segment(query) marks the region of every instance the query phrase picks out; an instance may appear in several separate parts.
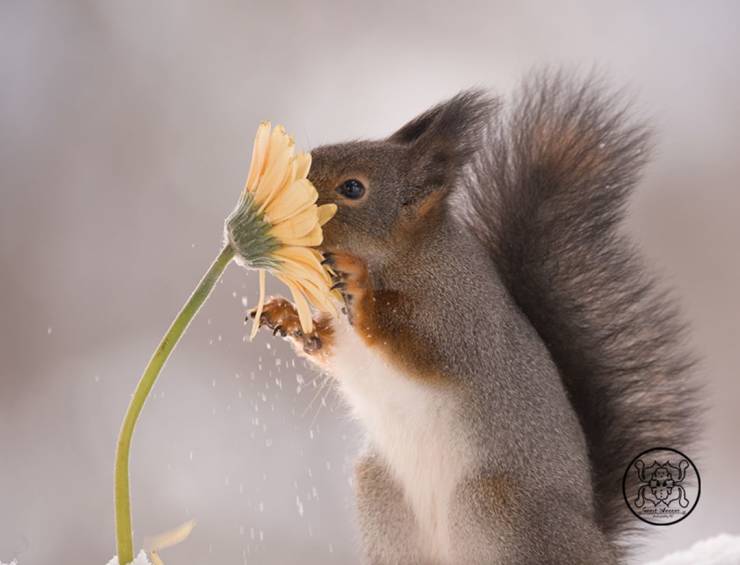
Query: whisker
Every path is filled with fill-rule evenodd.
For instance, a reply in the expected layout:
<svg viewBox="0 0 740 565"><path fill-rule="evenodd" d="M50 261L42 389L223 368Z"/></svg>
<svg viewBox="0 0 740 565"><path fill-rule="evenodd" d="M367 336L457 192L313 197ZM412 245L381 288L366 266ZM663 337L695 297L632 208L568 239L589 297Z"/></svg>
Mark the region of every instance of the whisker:
<svg viewBox="0 0 740 565"><path fill-rule="evenodd" d="M323 380L319 386L316 392L306 408L304 410L301 416L302 418L306 416L307 412L309 411L316 400L321 393L324 386L328 379L327 375L323 373L320 373L311 380L312 385L319 377L323 378Z"/></svg>
<svg viewBox="0 0 740 565"><path fill-rule="evenodd" d="M332 381L330 378L326 378L319 392L323 391L328 385L328 391L323 395L320 403L317 408L316 412L313 417L309 428L312 428L316 421L321 410L322 405L326 405L326 397L333 389L331 385Z"/></svg>

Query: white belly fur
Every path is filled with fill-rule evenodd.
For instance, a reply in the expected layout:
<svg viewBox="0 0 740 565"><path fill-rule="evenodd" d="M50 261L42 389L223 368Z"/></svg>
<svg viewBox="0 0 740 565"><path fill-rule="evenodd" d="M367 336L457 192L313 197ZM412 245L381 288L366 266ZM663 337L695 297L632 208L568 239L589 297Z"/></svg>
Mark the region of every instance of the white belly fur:
<svg viewBox="0 0 740 565"><path fill-rule="evenodd" d="M471 451L462 438L454 414L454 398L417 378L404 375L402 371L388 362L378 350L366 345L347 322L343 320L336 323L336 340L329 365L354 413L363 423L374 445L386 461L391 471L403 489L409 504L415 514L423 548L429 552L428 558L444 563L450 557L450 540L448 524L450 500L455 487L469 468Z"/></svg>

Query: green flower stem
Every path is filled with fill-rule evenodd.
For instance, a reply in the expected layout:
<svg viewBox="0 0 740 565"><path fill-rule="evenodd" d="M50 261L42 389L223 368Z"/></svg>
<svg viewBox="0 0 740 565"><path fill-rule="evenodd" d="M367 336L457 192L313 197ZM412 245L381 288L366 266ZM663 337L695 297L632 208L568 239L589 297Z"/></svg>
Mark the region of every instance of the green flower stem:
<svg viewBox="0 0 740 565"><path fill-rule="evenodd" d="M234 250L231 245L226 245L204 276L169 328L150 360L136 388L123 421L117 444L115 468L115 508L117 551L119 564L126 565L133 561L134 556L132 534L129 483L129 459L131 440L138 417L159 373L174 348L196 314L209 295L227 266L234 256Z"/></svg>

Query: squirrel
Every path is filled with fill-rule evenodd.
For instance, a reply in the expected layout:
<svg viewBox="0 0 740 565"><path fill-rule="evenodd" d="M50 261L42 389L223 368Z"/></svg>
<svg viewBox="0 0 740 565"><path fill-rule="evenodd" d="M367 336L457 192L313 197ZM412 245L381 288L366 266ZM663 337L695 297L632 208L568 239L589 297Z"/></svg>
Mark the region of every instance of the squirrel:
<svg viewBox="0 0 740 565"><path fill-rule="evenodd" d="M685 343L686 328L673 301L656 283L621 226L627 201L652 148L649 128L630 117L629 107L597 77L576 78L559 71L530 74L508 102L483 90L466 90L416 117L386 139L323 146L315 148L309 178L319 192L319 203L337 203L337 216L326 225L321 249L344 299L346 316L318 315L312 335L303 335L293 304L279 297L268 300L260 321L329 373L367 432L367 444L355 467L356 504L365 562L375 565L614 564L626 561L638 526L622 496L622 477L631 460L642 451L659 446L684 448L697 439L698 388L691 378L695 357Z"/></svg>

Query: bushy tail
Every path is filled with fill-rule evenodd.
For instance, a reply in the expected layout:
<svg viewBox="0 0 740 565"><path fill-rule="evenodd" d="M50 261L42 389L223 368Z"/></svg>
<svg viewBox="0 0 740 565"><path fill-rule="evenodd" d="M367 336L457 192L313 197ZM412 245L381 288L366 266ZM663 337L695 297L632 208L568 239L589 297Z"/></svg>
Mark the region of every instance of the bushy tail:
<svg viewBox="0 0 740 565"><path fill-rule="evenodd" d="M652 447L673 447L683 451L696 435L696 391L688 378L693 359L683 344L684 328L670 299L658 288L630 242L620 230L627 200L646 161L649 143L647 129L630 122L617 96L606 93L596 78L576 81L558 74L540 73L525 83L510 110L499 117L468 181L471 228L481 236L517 305L530 320L550 350L587 437L596 499L596 516L606 536L615 541L636 522L624 502L621 485L624 471L634 457Z"/></svg>

